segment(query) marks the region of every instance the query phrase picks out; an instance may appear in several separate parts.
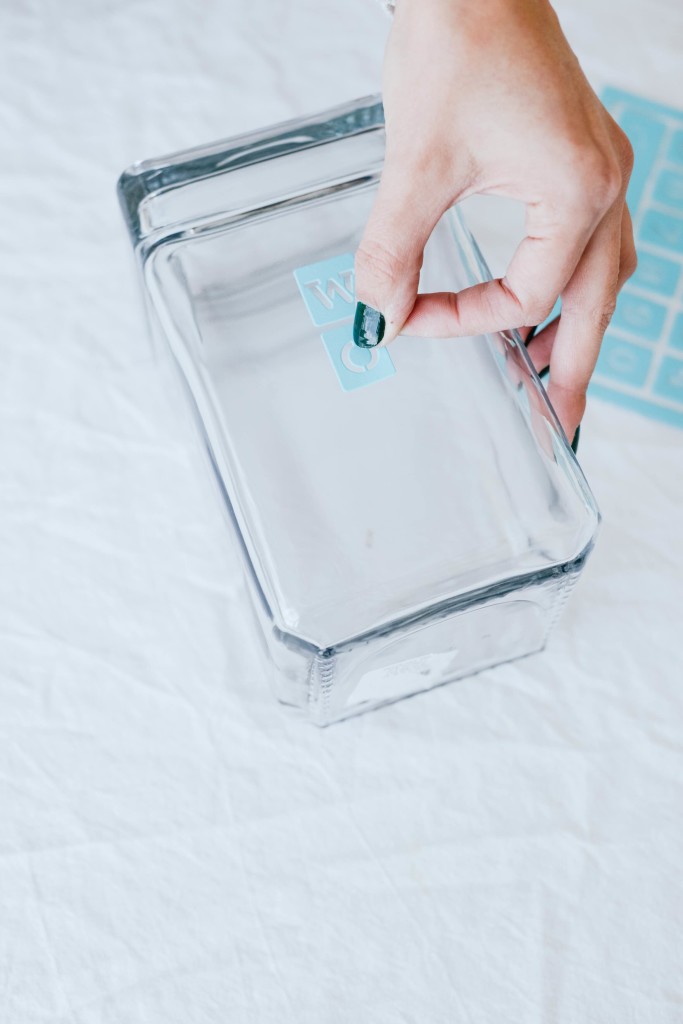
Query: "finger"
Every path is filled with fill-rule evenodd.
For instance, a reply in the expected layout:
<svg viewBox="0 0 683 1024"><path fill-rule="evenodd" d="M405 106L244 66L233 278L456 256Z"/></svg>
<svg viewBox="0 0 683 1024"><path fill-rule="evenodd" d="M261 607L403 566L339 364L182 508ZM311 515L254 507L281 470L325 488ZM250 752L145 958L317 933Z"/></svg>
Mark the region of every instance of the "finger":
<svg viewBox="0 0 683 1024"><path fill-rule="evenodd" d="M585 412L587 388L595 366L603 338L614 311L622 263L621 255L623 234L628 240L629 226L624 227L623 207L609 213L594 233L573 276L564 292L562 310L550 351L550 380L548 394L567 436L572 438ZM630 267L627 256L626 271Z"/></svg>
<svg viewBox="0 0 683 1024"><path fill-rule="evenodd" d="M621 290L624 284L634 273L637 265L637 258L629 209L624 205L622 214L621 229L621 242L617 283L617 292ZM532 338L526 346L535 368L539 372L549 366L559 325L559 316Z"/></svg>
<svg viewBox="0 0 683 1024"><path fill-rule="evenodd" d="M410 188L414 177L409 170L395 159L386 162L375 202L356 256L355 265L355 284L358 303L354 325L354 340L363 347L373 347L380 343L386 344L398 335L414 304L417 292L425 245L437 221L449 203L443 190L426 187L423 181L418 189Z"/></svg>
<svg viewBox="0 0 683 1024"><path fill-rule="evenodd" d="M436 337L466 336L537 324L545 319L575 270L589 240L607 211L615 201L621 180L618 169L605 180L604 186L594 191L590 202L581 194L568 201L559 209L547 201L529 204L527 216L527 236L518 246L505 277L469 288L457 293L436 293L418 296L410 316L404 325L403 333Z"/></svg>

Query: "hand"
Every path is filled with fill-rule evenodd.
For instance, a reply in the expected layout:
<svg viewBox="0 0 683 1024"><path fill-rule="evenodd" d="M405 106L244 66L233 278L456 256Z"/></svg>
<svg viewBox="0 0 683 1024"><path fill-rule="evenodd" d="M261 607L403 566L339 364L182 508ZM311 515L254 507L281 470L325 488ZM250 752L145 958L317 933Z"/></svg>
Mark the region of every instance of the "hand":
<svg viewBox="0 0 683 1024"><path fill-rule="evenodd" d="M384 101L386 121L386 159L378 194L356 257L356 341L366 345L389 342L400 333L438 337L468 336L510 328L530 329L544 320L561 294L563 315L530 342L529 352L538 369L550 364L549 397L570 439L584 414L586 390L621 286L636 268L636 255L625 195L633 160L631 145L590 88L549 4L541 0L398 0L384 63ZM424 247L439 217L451 204L475 193L505 195L526 203L526 232L503 278L453 293L416 294Z"/></svg>

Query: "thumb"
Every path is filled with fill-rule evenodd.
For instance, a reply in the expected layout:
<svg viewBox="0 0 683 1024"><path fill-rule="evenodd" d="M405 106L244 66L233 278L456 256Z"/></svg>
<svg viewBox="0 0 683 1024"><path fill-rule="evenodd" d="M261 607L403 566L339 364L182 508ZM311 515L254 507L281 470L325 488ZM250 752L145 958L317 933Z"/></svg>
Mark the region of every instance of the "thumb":
<svg viewBox="0 0 683 1024"><path fill-rule="evenodd" d="M434 195L425 198L423 184L401 169L398 173L391 164L386 163L378 192L355 258L355 284L357 303L353 332L355 344L366 349L390 342L397 336L411 312L416 299L424 248L434 226L443 210L434 202Z"/></svg>

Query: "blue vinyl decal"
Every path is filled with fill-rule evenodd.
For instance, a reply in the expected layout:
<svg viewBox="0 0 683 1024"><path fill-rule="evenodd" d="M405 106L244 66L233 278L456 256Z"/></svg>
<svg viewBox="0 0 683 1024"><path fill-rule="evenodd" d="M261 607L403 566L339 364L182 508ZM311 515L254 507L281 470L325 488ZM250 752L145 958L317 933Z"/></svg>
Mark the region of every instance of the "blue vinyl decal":
<svg viewBox="0 0 683 1024"><path fill-rule="evenodd" d="M294 276L312 323L317 327L329 327L320 336L341 387L345 391L352 391L394 375L396 371L388 351L384 348L373 350L364 350L355 346L351 335L356 303L354 281L354 253L344 253L295 269Z"/></svg>

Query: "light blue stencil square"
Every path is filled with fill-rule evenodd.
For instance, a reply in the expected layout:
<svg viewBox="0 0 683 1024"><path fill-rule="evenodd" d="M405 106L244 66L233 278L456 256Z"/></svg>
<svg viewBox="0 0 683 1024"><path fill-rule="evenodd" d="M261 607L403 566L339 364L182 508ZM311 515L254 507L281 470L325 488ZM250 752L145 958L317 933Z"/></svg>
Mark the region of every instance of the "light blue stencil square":
<svg viewBox="0 0 683 1024"><path fill-rule="evenodd" d="M683 164L683 130L681 130L676 132L672 138L667 155L667 157L671 162Z"/></svg>
<svg viewBox="0 0 683 1024"><path fill-rule="evenodd" d="M640 232L640 240L679 253L683 253L683 219L652 209L646 211Z"/></svg>
<svg viewBox="0 0 683 1024"><path fill-rule="evenodd" d="M674 348L683 350L683 312L676 317L674 322L670 337L670 343Z"/></svg>
<svg viewBox="0 0 683 1024"><path fill-rule="evenodd" d="M665 296L670 296L674 294L681 272L681 265L665 258L641 250L638 254L638 266L635 274L629 283L634 286L653 291Z"/></svg>
<svg viewBox="0 0 683 1024"><path fill-rule="evenodd" d="M396 371L388 351L384 348L362 349L355 345L352 334L352 323L350 322L323 333L321 337L343 390L348 391L357 389L394 375Z"/></svg>
<svg viewBox="0 0 683 1024"><path fill-rule="evenodd" d="M658 339L666 317L667 310L665 306L633 294L627 291L623 291L618 299L615 313L611 324L644 340L654 341Z"/></svg>
<svg viewBox="0 0 683 1024"><path fill-rule="evenodd" d="M294 271L294 275L312 322L317 326L324 326L353 316L355 311L354 267L354 253L345 253L298 268Z"/></svg>
<svg viewBox="0 0 683 1024"><path fill-rule="evenodd" d="M660 174L656 182L653 195L656 201L664 205L677 210L683 210L683 171L664 170Z"/></svg>
<svg viewBox="0 0 683 1024"><path fill-rule="evenodd" d="M596 374L601 377L638 387L644 384L652 359L652 352L609 334L604 339L596 368Z"/></svg>
<svg viewBox="0 0 683 1024"><path fill-rule="evenodd" d="M670 357L665 357L662 361L655 382L653 390L657 394L668 400L679 403L683 406L683 360Z"/></svg>

